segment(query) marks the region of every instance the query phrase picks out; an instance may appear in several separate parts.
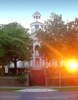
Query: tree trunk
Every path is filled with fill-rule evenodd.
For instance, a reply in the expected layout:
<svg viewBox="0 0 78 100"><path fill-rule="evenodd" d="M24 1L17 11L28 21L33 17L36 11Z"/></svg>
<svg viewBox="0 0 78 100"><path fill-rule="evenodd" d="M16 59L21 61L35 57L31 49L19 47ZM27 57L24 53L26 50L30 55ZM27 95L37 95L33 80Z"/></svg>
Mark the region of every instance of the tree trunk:
<svg viewBox="0 0 78 100"><path fill-rule="evenodd" d="M4 70L4 65L2 65L1 77L2 76L4 76L4 72L5 68Z"/></svg>
<svg viewBox="0 0 78 100"><path fill-rule="evenodd" d="M14 68L15 66L14 71L14 72L17 76L18 75L17 70L17 62L15 58L14 63Z"/></svg>

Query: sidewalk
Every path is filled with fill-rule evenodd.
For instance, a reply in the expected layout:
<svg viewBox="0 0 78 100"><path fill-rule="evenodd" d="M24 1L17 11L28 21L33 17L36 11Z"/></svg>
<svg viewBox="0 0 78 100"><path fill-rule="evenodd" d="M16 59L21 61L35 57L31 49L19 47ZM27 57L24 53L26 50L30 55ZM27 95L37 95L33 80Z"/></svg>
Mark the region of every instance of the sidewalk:
<svg viewBox="0 0 78 100"><path fill-rule="evenodd" d="M58 90L50 89L24 89L22 90L17 90L20 92L49 92L56 91Z"/></svg>
<svg viewBox="0 0 78 100"><path fill-rule="evenodd" d="M26 88L18 91L23 92L46 92L59 91L58 89L61 88L76 88L77 87L78 89L78 86L55 86L49 87L41 86L43 87L39 86L34 86Z"/></svg>
<svg viewBox="0 0 78 100"><path fill-rule="evenodd" d="M47 88L49 87L45 87L41 86L43 87L39 86L34 86L32 87L28 87L24 89L20 90L17 91L22 92L49 92L56 91L58 90Z"/></svg>

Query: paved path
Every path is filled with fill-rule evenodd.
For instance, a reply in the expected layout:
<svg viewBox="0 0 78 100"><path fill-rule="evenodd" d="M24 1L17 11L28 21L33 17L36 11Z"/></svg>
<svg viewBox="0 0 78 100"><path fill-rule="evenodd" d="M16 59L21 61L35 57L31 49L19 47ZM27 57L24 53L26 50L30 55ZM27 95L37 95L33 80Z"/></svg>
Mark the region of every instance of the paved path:
<svg viewBox="0 0 78 100"><path fill-rule="evenodd" d="M48 92L57 91L57 90L45 88L25 88L27 89L19 90L17 91L24 92Z"/></svg>

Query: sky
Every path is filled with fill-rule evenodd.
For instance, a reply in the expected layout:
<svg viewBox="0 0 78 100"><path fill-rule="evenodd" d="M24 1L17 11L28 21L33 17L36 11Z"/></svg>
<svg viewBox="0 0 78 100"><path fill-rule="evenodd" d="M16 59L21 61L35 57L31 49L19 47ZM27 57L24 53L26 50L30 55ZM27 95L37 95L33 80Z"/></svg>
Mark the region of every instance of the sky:
<svg viewBox="0 0 78 100"><path fill-rule="evenodd" d="M74 18L78 18L78 0L0 0L0 24L7 24L13 22L17 22L24 26L25 28L29 28L30 23L32 23L34 21L32 17L33 13L36 11L40 12L42 16L41 19L42 22L45 22L43 21L49 19L52 12L53 12L60 15L61 14L64 21L70 21L76 19Z"/></svg>

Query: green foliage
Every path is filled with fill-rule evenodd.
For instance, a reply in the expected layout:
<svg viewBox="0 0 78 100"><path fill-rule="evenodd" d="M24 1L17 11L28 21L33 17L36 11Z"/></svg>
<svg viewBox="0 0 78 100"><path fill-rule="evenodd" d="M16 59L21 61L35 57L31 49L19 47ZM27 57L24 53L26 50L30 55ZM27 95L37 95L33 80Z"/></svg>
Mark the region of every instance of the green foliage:
<svg viewBox="0 0 78 100"><path fill-rule="evenodd" d="M75 19L75 20L68 23L67 24L67 31L64 35L64 43L66 48L63 50L67 53L63 54L68 57L71 56L73 56L78 57L78 18ZM69 52L69 50L70 50L70 51Z"/></svg>
<svg viewBox="0 0 78 100"><path fill-rule="evenodd" d="M67 29L66 31L66 24L65 26L63 19L62 21L62 16L60 15L58 15L54 13L52 13L50 19L49 18L46 22L45 20L44 27L44 29L39 31L37 35L37 37L41 40L40 53L45 59L46 57L48 61L49 60L53 58L58 58L58 56L61 57L58 55L62 55L59 53L61 53L63 45L63 34L66 33Z"/></svg>
<svg viewBox="0 0 78 100"><path fill-rule="evenodd" d="M25 74L21 74L19 77L19 81L22 83L24 83L27 79L26 75Z"/></svg>
<svg viewBox="0 0 78 100"><path fill-rule="evenodd" d="M21 25L15 22L5 25L1 25L0 28L0 59L2 56L2 58L6 57L6 61L8 56L9 60L13 61L14 59L23 60L29 60L31 55L31 53L29 49L29 45L31 45L32 41L29 37L28 33L28 29L23 28Z"/></svg>

